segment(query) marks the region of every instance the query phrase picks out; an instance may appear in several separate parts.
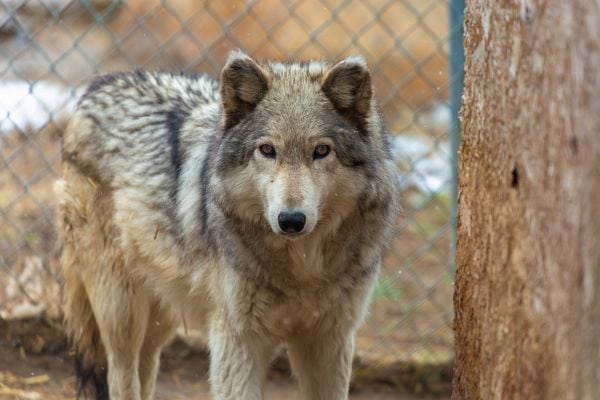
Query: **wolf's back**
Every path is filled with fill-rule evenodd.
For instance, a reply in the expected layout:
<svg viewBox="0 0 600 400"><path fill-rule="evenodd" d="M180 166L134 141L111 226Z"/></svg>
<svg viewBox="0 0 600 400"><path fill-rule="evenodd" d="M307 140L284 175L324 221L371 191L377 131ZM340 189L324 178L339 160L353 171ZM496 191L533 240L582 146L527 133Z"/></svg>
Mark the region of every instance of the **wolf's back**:
<svg viewBox="0 0 600 400"><path fill-rule="evenodd" d="M183 128L191 119L200 124L213 125L218 112L218 82L204 75L192 76L136 71L131 73L118 73L101 76L92 82L80 100L76 111L65 134L63 142L63 159L80 169L83 173L109 184L115 179L130 179L133 175L122 177L124 171L139 173L146 177L180 167L181 154L184 149L181 134Z"/></svg>

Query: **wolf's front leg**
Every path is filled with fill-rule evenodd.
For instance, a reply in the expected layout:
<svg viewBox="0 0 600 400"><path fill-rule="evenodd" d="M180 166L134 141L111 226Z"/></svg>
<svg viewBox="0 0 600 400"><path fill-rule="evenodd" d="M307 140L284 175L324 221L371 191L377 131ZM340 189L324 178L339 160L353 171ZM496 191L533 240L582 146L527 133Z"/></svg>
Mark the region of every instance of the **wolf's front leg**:
<svg viewBox="0 0 600 400"><path fill-rule="evenodd" d="M254 332L238 332L227 322L223 316L214 316L211 322L210 331L210 378L213 395L216 400L261 400L263 396L263 390L268 366L273 350L273 343L265 337Z"/></svg>
<svg viewBox="0 0 600 400"><path fill-rule="evenodd" d="M302 395L304 400L344 400L348 398L348 391L352 365L352 360L354 349L354 332L341 332L337 330L320 331L304 332L288 339L288 352L294 373L299 382Z"/></svg>

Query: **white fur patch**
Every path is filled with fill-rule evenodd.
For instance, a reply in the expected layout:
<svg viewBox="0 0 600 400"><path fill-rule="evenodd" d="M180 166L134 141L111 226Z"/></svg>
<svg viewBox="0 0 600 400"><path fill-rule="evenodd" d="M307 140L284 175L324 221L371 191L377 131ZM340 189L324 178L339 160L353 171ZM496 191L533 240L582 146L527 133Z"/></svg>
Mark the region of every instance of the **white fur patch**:
<svg viewBox="0 0 600 400"><path fill-rule="evenodd" d="M311 61L308 65L308 72L310 77L312 78L316 78L320 77L323 73L324 67L322 63L320 62L315 61Z"/></svg>

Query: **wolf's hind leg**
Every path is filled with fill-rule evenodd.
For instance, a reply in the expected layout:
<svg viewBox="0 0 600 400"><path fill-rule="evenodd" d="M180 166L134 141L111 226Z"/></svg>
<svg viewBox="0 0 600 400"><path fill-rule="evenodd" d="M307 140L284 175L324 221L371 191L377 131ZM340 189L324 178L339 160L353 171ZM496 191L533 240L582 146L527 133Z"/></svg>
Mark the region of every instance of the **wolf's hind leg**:
<svg viewBox="0 0 600 400"><path fill-rule="evenodd" d="M156 301L151 307L146 331L140 354L139 376L141 388L141 396L142 400L150 400L154 398L154 393L161 351L164 346L173 336L178 325L178 322L170 312L164 308Z"/></svg>
<svg viewBox="0 0 600 400"><path fill-rule="evenodd" d="M336 330L314 332L305 332L288 339L288 351L293 371L299 382L302 398L308 400L346 400L348 396L348 390L351 372L354 343L353 334L348 332L336 332Z"/></svg>
<svg viewBox="0 0 600 400"><path fill-rule="evenodd" d="M106 350L108 362L108 375L109 395L111 400L141 400L139 373L139 358L148 320L149 308L148 296L144 288L134 282L122 272L124 265L117 265L107 266L102 271L106 273L95 276L95 280L85 280L93 283L88 289L94 314L99 328L101 338Z"/></svg>
<svg viewBox="0 0 600 400"><path fill-rule="evenodd" d="M273 344L265 337L254 332L236 332L222 316L215 315L212 320L210 328L210 350L211 354L210 367L210 378L213 395L215 400L261 400L263 396L263 389L267 370L273 349Z"/></svg>

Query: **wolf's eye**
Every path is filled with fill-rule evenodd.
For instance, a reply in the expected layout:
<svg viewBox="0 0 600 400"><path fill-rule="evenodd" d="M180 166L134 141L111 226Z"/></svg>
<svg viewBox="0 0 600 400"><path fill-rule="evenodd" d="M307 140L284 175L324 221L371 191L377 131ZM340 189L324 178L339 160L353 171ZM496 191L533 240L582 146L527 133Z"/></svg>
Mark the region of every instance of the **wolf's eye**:
<svg viewBox="0 0 600 400"><path fill-rule="evenodd" d="M275 156L275 150L273 146L268 144L264 144L260 146L259 145L259 150L263 156L271 158L274 158Z"/></svg>
<svg viewBox="0 0 600 400"><path fill-rule="evenodd" d="M330 152L331 150L329 146L324 144L321 144L317 146L316 147L313 155L314 159L318 159L326 157Z"/></svg>

